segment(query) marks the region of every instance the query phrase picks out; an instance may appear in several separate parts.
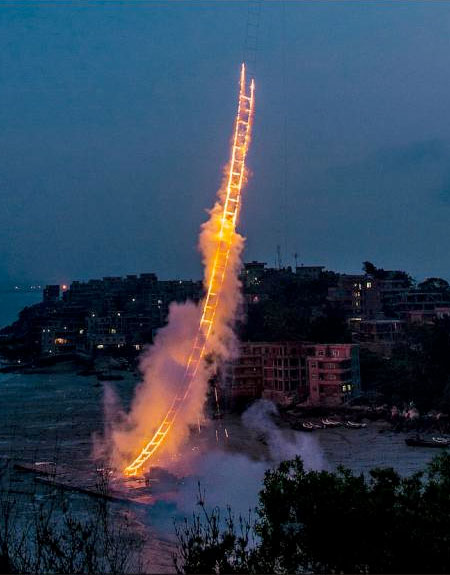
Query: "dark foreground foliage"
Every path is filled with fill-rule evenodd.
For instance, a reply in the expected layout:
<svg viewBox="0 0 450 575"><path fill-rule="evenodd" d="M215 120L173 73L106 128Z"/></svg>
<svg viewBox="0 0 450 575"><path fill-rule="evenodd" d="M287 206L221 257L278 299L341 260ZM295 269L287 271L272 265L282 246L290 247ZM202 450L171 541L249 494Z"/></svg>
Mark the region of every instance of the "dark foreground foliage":
<svg viewBox="0 0 450 575"><path fill-rule="evenodd" d="M179 552L175 560L178 573L450 573L450 454L446 453L434 459L426 471L403 478L391 468L371 470L369 478L354 474L348 469L341 468L335 473L323 471L305 471L301 458L283 462L277 469L266 472L255 521L250 517L236 521L230 509L223 522L217 509L208 514L203 497L200 501L201 513L177 528Z"/></svg>
<svg viewBox="0 0 450 575"><path fill-rule="evenodd" d="M104 498L82 500L75 507L62 491L56 490L47 494L37 493L30 499L21 497L9 486L2 486L0 493L0 574L15 574L41 573L50 574L110 574L143 573L143 567L141 551L145 540L133 527L127 514L113 508L112 504Z"/></svg>

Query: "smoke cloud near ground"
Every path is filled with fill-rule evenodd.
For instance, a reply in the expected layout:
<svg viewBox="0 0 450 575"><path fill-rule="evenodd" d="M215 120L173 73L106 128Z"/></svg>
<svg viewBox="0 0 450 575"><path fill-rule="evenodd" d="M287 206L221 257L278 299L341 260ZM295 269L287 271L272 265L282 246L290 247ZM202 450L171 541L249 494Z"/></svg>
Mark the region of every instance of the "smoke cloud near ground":
<svg viewBox="0 0 450 575"><path fill-rule="evenodd" d="M258 400L249 407L242 417L243 423L246 428L263 435L267 443L272 461L277 462L287 459L293 458L297 455L301 455L306 468L313 469L323 469L325 465L322 453L317 438L310 434L280 429L274 421L273 417L278 415L278 411L274 403L267 400Z"/></svg>
<svg viewBox="0 0 450 575"><path fill-rule="evenodd" d="M280 429L273 418L278 414L276 406L268 400L259 400L252 404L247 411L243 413L239 425L234 428L233 435L239 434L239 441L252 437L252 455L237 451L221 449L220 445L205 451L196 460L194 473L184 478L178 489L172 506L168 508L164 502L158 500L151 512L155 526L163 531L168 530L174 517L180 520L185 516L189 517L196 508L199 482L207 509L220 508L224 513L229 505L236 515L247 515L249 510L254 510L258 502L258 494L261 489L266 470L275 467L283 460L300 456L304 462L305 468L315 470L330 468L317 437L312 434ZM268 451L265 456L254 457L255 454L261 454L261 439L267 444Z"/></svg>

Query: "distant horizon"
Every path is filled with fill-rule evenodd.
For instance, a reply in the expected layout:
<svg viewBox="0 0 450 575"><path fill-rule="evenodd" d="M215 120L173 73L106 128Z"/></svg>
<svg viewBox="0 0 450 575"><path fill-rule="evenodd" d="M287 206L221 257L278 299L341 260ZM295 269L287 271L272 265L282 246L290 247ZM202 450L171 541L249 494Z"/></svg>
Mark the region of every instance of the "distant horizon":
<svg viewBox="0 0 450 575"><path fill-rule="evenodd" d="M155 270L143 270L141 271L128 271L121 273L114 273L72 278L61 281L51 280L39 281L35 279L26 279L6 280L0 281L0 290L6 287L10 288L16 285L23 287L40 285L42 290L47 285L59 285L70 284L75 281L85 282L95 279L102 279L106 277L125 277L129 275L138 275L149 273L155 274L159 280L164 281L202 281L204 277L186 276L162 276ZM390 271L403 271L410 275L418 284L428 278L435 277L443 279L450 282L450 276L441 274L424 276L422 277L413 275L409 270L400 266L393 268L385 266L382 262L374 262L374 266ZM320 263L306 263L298 262L297 267L321 266L327 271L348 275L357 275L363 273L363 261L359 269L347 270L343 270L326 266ZM243 264L250 263L254 261L261 263L265 262L267 267L279 269L275 262L271 263L266 259L255 260L253 259L244 259ZM291 267L295 271L295 263L292 264L282 265L280 269Z"/></svg>

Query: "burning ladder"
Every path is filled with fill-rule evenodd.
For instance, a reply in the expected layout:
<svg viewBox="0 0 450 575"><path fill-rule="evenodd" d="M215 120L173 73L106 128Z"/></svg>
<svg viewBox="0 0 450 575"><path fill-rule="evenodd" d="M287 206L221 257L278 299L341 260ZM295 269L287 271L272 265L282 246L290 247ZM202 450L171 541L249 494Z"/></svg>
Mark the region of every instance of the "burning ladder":
<svg viewBox="0 0 450 575"><path fill-rule="evenodd" d="M228 261L240 205L241 192L245 176L245 161L250 141L250 136L254 104L254 81L251 80L249 94L246 90L245 68L244 63L241 68L239 102L232 148L226 192L226 197L224 202L219 236L220 240L216 252L206 297L203 302L203 309L198 331L193 347L188 360L182 382L181 391L174 399L160 426L138 456L124 471L127 476L137 475L144 465L161 446L172 427L183 402L187 398L193 381L204 357L208 338L213 328L215 316L227 268Z"/></svg>

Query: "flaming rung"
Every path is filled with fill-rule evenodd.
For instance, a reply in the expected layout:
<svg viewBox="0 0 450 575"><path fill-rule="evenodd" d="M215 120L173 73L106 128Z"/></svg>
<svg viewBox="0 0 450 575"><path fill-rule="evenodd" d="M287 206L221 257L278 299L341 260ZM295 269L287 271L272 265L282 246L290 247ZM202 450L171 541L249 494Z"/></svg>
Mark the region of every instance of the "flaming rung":
<svg viewBox="0 0 450 575"><path fill-rule="evenodd" d="M246 94L245 67L243 64L241 72L238 114L235 125L231 159L225 200L223 204L223 214L221 222L220 236L221 240L217 248L214 263L209 282L207 295L203 302L203 309L196 338L188 360L179 394L174 399L161 424L153 436L133 462L125 470L126 475L136 475L160 446L166 437L174 422L184 399L188 396L190 388L206 350L207 340L213 328L213 323L226 271L228 258L233 240L233 235L244 177L245 169L245 159L249 144L254 102L254 82L251 82L249 95ZM229 202L233 202L234 206L230 209Z"/></svg>

